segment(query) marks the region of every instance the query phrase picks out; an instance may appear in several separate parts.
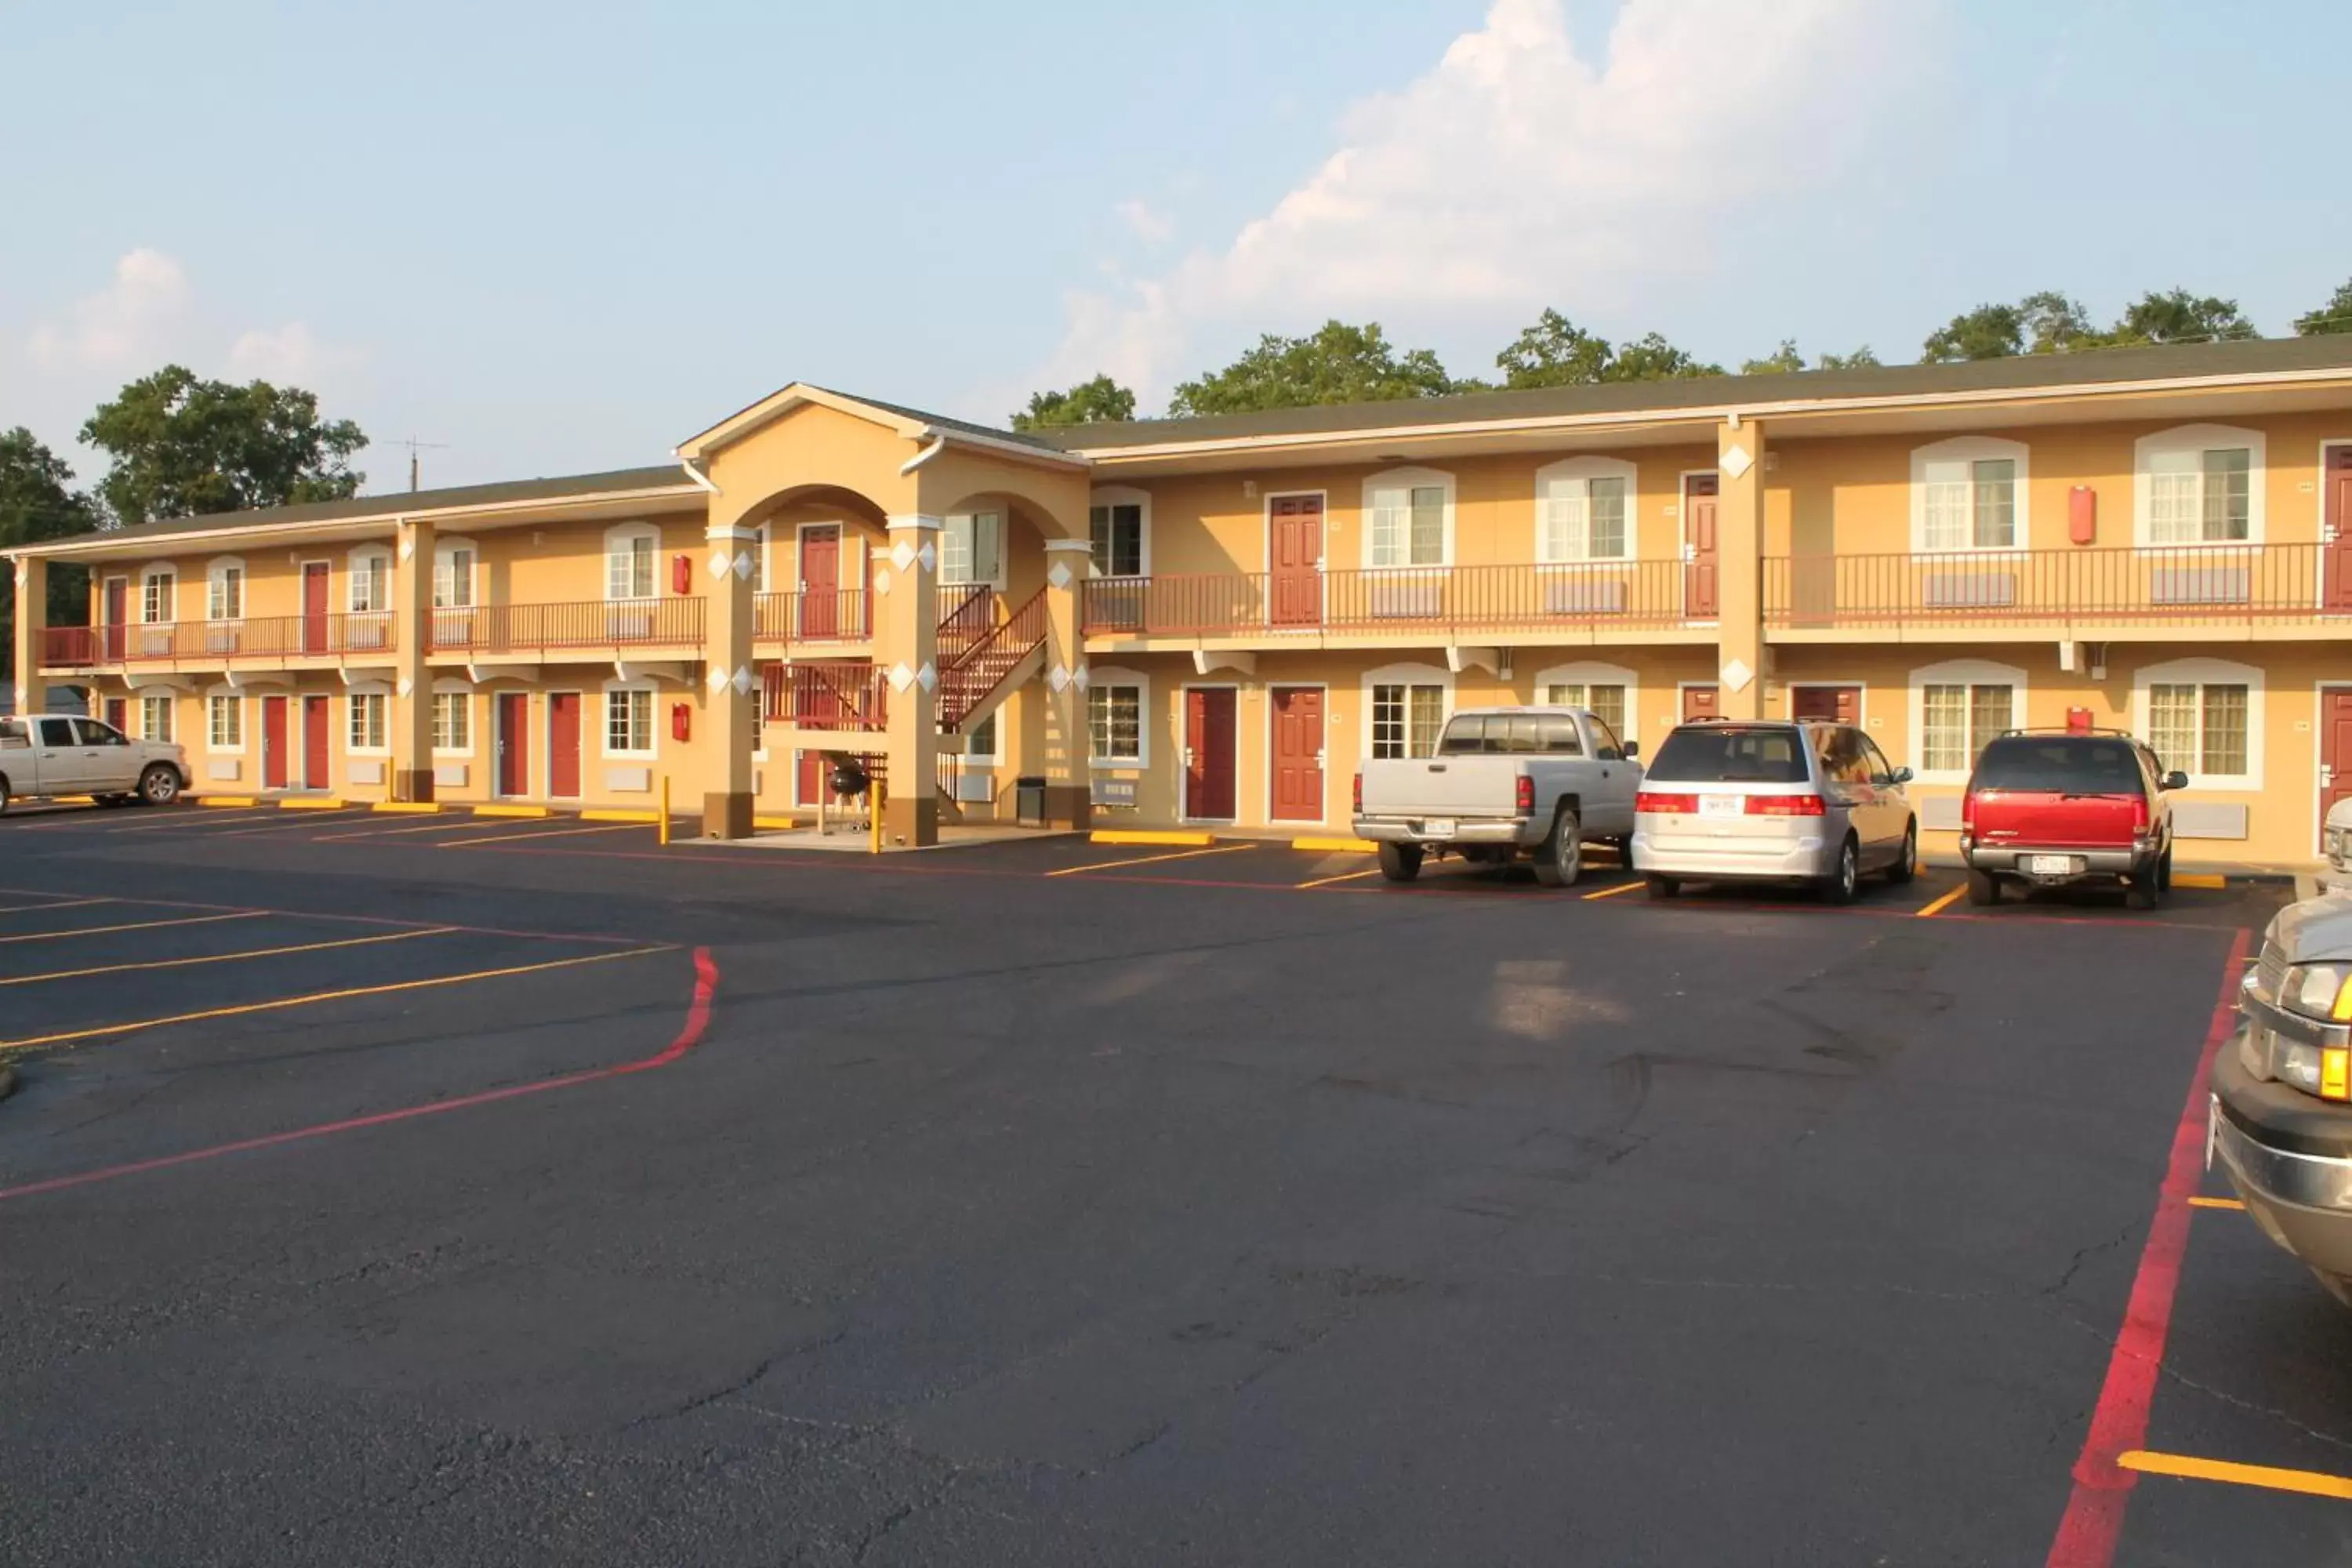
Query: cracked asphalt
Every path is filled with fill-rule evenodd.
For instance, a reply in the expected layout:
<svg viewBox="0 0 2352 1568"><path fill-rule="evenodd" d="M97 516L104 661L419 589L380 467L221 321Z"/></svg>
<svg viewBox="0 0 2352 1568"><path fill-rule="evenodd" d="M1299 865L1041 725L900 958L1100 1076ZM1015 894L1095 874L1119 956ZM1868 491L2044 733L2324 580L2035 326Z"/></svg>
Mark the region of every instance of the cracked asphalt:
<svg viewBox="0 0 2352 1568"><path fill-rule="evenodd" d="M101 897L49 924L152 928L0 946L0 1041L182 1018L14 1052L24 1087L0 1108L0 1563L2027 1563L2048 1554L2236 928L2266 921L2273 894L2188 896L2158 920L2042 905L1922 921L1927 890L1874 889L1853 913L1784 900L1590 900L1473 878L1306 889L1234 876L1043 877L1081 851L1050 844L876 861L652 844L628 833L443 856L429 837L325 841L100 813L0 823L0 938L42 927L41 904ZM2352 1470L2344 1315L2235 1214L2196 1220L2151 1441L2256 1462ZM2134 1493L2121 1563L2341 1562L2341 1504L2153 1481ZM699 947L717 968L707 1030L688 1039ZM264 911L198 924L196 907Z"/></svg>

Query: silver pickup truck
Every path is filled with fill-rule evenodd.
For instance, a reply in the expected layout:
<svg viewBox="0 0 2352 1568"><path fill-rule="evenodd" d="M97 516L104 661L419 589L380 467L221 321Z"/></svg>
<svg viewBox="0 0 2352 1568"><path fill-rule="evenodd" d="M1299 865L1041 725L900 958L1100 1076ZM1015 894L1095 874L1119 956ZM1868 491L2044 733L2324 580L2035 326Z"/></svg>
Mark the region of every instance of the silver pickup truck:
<svg viewBox="0 0 2352 1568"><path fill-rule="evenodd" d="M78 716L41 714L0 720L0 813L15 799L88 795L107 805L133 800L153 805L172 805L186 786L188 776L184 750L175 743L131 740L103 721Z"/></svg>
<svg viewBox="0 0 2352 1568"><path fill-rule="evenodd" d="M1635 800L1643 772L1632 745L1622 742L1601 718L1586 710L1553 706L1461 710L1443 730L1433 757L1368 760L1356 778L1354 831L1378 846L1381 868L1390 881L1412 880L1427 856L1454 854L1475 863L1501 864L1524 856L1531 859L1538 879L1549 886L1571 885L1580 876L1586 840L1612 841L1625 855L1634 828Z"/></svg>

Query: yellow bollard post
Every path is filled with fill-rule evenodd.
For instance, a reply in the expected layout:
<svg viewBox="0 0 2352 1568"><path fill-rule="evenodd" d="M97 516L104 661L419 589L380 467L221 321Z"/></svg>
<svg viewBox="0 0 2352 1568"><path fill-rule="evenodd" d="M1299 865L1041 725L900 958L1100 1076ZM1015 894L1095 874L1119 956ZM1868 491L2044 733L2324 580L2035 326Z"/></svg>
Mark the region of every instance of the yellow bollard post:
<svg viewBox="0 0 2352 1568"><path fill-rule="evenodd" d="M661 777L660 795L660 817L657 838L659 846L667 847L670 842L671 826L671 800L670 781L666 773Z"/></svg>
<svg viewBox="0 0 2352 1568"><path fill-rule="evenodd" d="M886 790L882 781L876 779L869 784L869 853L881 854L883 847L883 820Z"/></svg>

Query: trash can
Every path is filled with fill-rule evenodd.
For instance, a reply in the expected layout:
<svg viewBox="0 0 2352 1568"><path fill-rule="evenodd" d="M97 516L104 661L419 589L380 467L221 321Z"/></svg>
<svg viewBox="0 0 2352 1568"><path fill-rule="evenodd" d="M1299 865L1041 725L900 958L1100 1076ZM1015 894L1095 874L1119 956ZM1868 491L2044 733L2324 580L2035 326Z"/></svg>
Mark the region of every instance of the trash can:
<svg viewBox="0 0 2352 1568"><path fill-rule="evenodd" d="M1016 778L1014 784L1016 821L1019 826L1043 827L1045 824L1045 802L1046 778L1042 775L1024 775Z"/></svg>

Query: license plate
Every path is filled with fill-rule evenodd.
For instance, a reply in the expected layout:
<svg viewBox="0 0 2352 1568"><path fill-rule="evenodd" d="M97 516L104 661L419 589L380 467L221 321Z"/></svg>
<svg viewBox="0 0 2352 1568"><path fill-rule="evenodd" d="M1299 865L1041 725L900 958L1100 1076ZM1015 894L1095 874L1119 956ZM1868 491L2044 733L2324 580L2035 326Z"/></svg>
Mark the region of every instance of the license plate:
<svg viewBox="0 0 2352 1568"><path fill-rule="evenodd" d="M1734 795L1710 795L1700 797L1700 816L1707 817L1736 817L1743 815L1745 803L1742 797Z"/></svg>
<svg viewBox="0 0 2352 1568"><path fill-rule="evenodd" d="M1454 836L1456 826L1455 819L1426 819L1423 825L1423 836L1431 838L1450 838Z"/></svg>
<svg viewBox="0 0 2352 1568"><path fill-rule="evenodd" d="M2034 875L2061 876L2073 873L2075 868L2074 858L2064 856L2034 855L2027 857L2027 871Z"/></svg>

